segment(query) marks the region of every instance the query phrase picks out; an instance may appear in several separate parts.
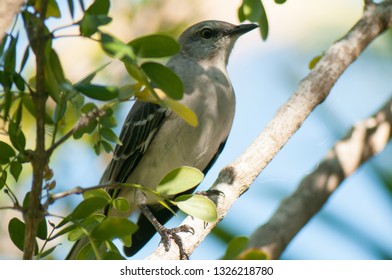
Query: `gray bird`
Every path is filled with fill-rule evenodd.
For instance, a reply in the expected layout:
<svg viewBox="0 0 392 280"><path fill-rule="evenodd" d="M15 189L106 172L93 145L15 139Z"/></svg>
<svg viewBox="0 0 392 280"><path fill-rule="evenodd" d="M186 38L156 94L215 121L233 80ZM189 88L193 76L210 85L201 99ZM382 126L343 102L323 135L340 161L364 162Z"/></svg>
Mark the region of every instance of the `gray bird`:
<svg viewBox="0 0 392 280"><path fill-rule="evenodd" d="M180 52L171 58L167 64L179 77L182 81L184 86L184 96L181 102L192 110L198 118L198 126L192 127L168 109L155 104L136 101L126 119L119 137L122 143L115 148L112 159L104 173L100 183L108 182L133 183L148 187L155 188L161 179L170 171L181 166L192 166L206 173L214 163L224 147L232 126L235 110L235 95L227 73L226 66L232 49L237 39L243 34L258 27L254 24L234 25L226 22L211 20L195 24L182 33L178 41L181 48ZM132 247L124 249L126 256L132 256L137 252L150 240L157 230L144 214L140 214L138 221L139 229L132 237ZM148 209L162 225L172 217L172 213L150 198L145 198ZM134 188L125 188L115 191L110 191L112 196L125 197L129 200L131 207L128 216L140 207L137 193ZM73 259L87 241L82 239L77 242L71 250L67 258ZM123 213L118 213L113 209L109 209L107 215L123 216ZM171 232L162 227L161 235Z"/></svg>

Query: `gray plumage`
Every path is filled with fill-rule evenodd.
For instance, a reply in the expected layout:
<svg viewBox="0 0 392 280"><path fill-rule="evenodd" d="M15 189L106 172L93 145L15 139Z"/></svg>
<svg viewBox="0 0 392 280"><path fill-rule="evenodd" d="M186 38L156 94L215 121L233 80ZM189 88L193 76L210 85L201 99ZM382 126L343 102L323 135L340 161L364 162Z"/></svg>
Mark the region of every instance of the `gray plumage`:
<svg viewBox="0 0 392 280"><path fill-rule="evenodd" d="M197 127L190 126L174 113L167 109L158 105L136 101L125 120L120 136L123 145L115 148L112 160L109 164L101 180L102 183L111 181L133 183L154 189L164 175L173 169L182 166L193 166L206 173L222 150L230 131L233 121L235 109L235 95L226 70L228 59L235 42L239 36L258 26L251 24L237 26L221 21L204 21L189 28L178 38L182 50L170 59L167 64L180 78L184 85L184 97L180 102L187 106L196 114L199 123ZM139 230L133 237L133 246L125 251L127 255L132 255L142 247L154 234L155 230L142 214L139 221ZM162 224L170 218L170 212L158 205L152 197L147 197L147 203L152 212ZM117 197L125 197L130 201L131 207L127 217L138 208L138 202L135 198L135 188L125 188L110 193ZM73 249L68 257L73 258L84 242L82 241ZM114 209L110 209L107 214L124 216L124 213L118 213Z"/></svg>

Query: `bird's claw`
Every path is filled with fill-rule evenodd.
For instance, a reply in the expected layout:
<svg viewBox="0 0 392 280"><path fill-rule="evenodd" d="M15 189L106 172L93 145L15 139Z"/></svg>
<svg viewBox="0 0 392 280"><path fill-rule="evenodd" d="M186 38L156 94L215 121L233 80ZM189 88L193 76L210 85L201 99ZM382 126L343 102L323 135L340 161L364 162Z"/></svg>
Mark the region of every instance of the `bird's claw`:
<svg viewBox="0 0 392 280"><path fill-rule="evenodd" d="M194 234L194 229L191 227L187 225L182 225L180 226L175 228L169 229L163 226L159 233L161 236L161 242L164 246L166 251L170 251L169 250L171 246L171 238L179 248L180 258L182 260L188 260L189 258L185 251L183 247L182 238L177 234L181 232L186 232Z"/></svg>

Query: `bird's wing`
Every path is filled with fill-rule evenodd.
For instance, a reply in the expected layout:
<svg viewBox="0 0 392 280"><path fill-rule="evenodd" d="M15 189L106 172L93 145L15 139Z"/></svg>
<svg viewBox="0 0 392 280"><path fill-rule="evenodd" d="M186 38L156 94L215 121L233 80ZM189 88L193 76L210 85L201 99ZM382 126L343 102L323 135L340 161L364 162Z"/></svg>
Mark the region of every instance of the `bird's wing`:
<svg viewBox="0 0 392 280"><path fill-rule="evenodd" d="M169 110L156 104L141 102L137 101L133 106L128 115L125 121L119 138L123 145L117 145L113 153L113 157L106 170L100 182L103 183L111 181L120 183L124 183L135 168L147 149L149 145L166 118Z"/></svg>

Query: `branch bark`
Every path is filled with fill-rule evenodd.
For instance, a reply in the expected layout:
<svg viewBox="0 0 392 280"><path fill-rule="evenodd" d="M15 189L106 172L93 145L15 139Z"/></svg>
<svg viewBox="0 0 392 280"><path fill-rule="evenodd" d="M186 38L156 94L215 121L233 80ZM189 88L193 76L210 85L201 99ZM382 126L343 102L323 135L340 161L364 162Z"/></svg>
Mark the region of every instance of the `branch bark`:
<svg viewBox="0 0 392 280"><path fill-rule="evenodd" d="M255 179L301 125L307 117L328 95L334 84L347 68L375 38L392 25L392 1L388 0L378 4L367 1L362 18L354 26L343 38L332 45L310 73L300 83L296 91L284 105L280 108L264 130L240 157L221 171L211 189L220 191L224 194L216 198L218 217L217 222L206 224L202 221L188 216L181 225L188 225L194 229L194 234L180 233L185 247L185 251L189 256L194 250L227 213L232 205L250 186ZM179 248L172 242L171 248L167 253L162 244L146 259L179 259Z"/></svg>
<svg viewBox="0 0 392 280"><path fill-rule="evenodd" d="M370 118L356 124L344 138L336 143L334 147L327 153L324 159L313 172L303 179L295 192L281 203L279 207L267 223L258 228L252 235L250 239L249 246L250 250L258 249L262 251L268 255L270 259L277 259L281 254L288 244L298 232L322 207L328 199L344 180L354 172L364 163L370 158L381 151L392 137L392 99L390 99L377 113Z"/></svg>
<svg viewBox="0 0 392 280"><path fill-rule="evenodd" d="M23 0L2 0L0 3L0 43L4 37L6 32L9 27L11 22L15 15L19 12L20 8L24 2Z"/></svg>

